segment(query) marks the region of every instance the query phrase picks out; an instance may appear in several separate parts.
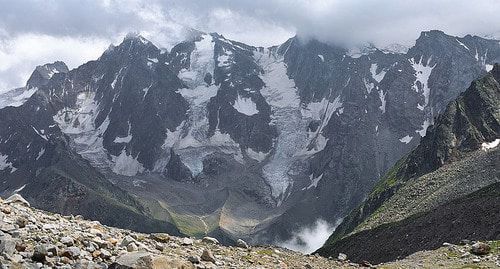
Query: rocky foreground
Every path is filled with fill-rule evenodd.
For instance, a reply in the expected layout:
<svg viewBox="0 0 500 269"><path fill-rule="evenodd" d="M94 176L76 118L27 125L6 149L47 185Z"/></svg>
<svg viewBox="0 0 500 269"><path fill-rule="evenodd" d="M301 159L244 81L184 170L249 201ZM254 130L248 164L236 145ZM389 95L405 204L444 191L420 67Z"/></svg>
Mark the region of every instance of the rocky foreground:
<svg viewBox="0 0 500 269"><path fill-rule="evenodd" d="M118 269L137 268L305 268L357 268L371 265L350 263L345 255L329 259L315 255L305 255L281 248L265 246L252 247L239 239L237 247L221 246L216 239L208 237L202 239L180 238L161 233L153 234L146 234L105 226L96 221L85 220L80 216L63 216L35 209L17 193L4 201L0 199L0 261L3 268L114 268ZM417 253L402 261L380 265L381 268L434 268L438 266L445 268L464 268L468 264L475 266L474 268L493 268L500 265L499 244L491 244L479 249L482 253L471 254L470 245L460 246L448 245L442 249L428 252Z"/></svg>
<svg viewBox="0 0 500 269"><path fill-rule="evenodd" d="M340 268L355 268L359 265L328 259L314 255L307 256L289 250L273 247L251 247L241 240L238 241L238 247L221 246L216 239L207 237L200 239L174 237L167 234L144 234L105 226L96 221L85 220L79 216L63 216L35 209L19 195L14 195L0 203L0 249L2 253L0 261L4 268L164 268Z"/></svg>

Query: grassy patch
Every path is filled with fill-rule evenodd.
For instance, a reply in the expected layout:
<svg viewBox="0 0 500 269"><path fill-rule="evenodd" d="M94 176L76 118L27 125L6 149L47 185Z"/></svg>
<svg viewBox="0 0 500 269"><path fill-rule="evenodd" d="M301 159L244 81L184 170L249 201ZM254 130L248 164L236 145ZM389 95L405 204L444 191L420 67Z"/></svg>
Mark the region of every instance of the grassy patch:
<svg viewBox="0 0 500 269"><path fill-rule="evenodd" d="M407 156L405 156L398 161L385 175L375 186L370 196L374 197L382 193L388 189L393 187L400 181L400 177L398 177L398 175L401 169L406 162Z"/></svg>
<svg viewBox="0 0 500 269"><path fill-rule="evenodd" d="M265 255L270 256L274 253L273 250L269 249L261 249L263 250L259 250L258 249L257 254L261 255Z"/></svg>

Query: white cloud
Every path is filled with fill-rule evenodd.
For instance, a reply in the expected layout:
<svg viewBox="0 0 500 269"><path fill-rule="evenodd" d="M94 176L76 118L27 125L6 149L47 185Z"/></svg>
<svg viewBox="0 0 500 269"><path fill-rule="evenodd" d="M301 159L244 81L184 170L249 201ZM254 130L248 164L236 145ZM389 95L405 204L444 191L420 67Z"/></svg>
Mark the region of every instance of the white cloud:
<svg viewBox="0 0 500 269"><path fill-rule="evenodd" d="M0 43L0 92L16 87L23 86L36 66L57 60L61 60L68 64L69 67L76 67L84 62L98 58L111 42L111 40L102 38L97 38L55 37L46 35L30 34L23 34L11 39L3 40Z"/></svg>
<svg viewBox="0 0 500 269"><path fill-rule="evenodd" d="M311 253L315 251L321 247L336 228L340 224L342 220L337 220L333 225L321 219L318 219L315 223L310 226L301 228L293 234L292 238L286 241L282 242L276 242L276 245L296 251L298 251L307 254Z"/></svg>
<svg viewBox="0 0 500 269"><path fill-rule="evenodd" d="M303 38L315 38L322 41L347 46L370 42L381 46L393 43L407 44L415 40L421 31L436 29L455 35L473 34L483 36L500 36L500 25L497 20L500 12L500 0L423 0L417 1L381 0L198 0L87 0L83 6L80 0L54 0L48 1L30 0L20 1L0 0L0 85L0 89L23 85L32 69L37 65L57 60L67 61L70 66L74 67L100 54L111 42L115 42L127 32L139 32L159 46L168 48L185 37L191 28L207 32L219 32L228 38L259 46L278 45L296 33Z"/></svg>

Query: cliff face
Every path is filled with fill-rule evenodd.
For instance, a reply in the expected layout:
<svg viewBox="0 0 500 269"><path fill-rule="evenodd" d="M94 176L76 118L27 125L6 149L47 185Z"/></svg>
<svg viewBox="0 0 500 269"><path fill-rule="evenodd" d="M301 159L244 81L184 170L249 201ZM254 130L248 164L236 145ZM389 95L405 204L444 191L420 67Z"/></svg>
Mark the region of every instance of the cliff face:
<svg viewBox="0 0 500 269"><path fill-rule="evenodd" d="M478 223L490 223L498 218L498 205L486 201L493 199L497 192L500 179L500 160L498 144L500 140L500 104L499 65L495 65L492 71L482 79L474 81L466 91L448 105L441 115L435 119L435 124L428 129L427 134L416 148L401 160L390 170L362 204L348 215L322 248L318 252L324 255L331 255L335 252L351 252L354 259L371 259L376 263L407 255L412 252L424 249L435 248L444 242L457 242L461 239L493 239L499 232L495 227L481 226L473 227ZM369 251L357 252L368 237L377 235L376 239L370 239L373 248ZM483 214L479 216L474 208L482 203L486 203ZM460 223L464 228L456 229L454 222ZM399 244L387 240L394 237ZM404 236L412 228L414 231ZM419 241L419 237L428 239ZM401 248L405 244L409 245L405 248Z"/></svg>

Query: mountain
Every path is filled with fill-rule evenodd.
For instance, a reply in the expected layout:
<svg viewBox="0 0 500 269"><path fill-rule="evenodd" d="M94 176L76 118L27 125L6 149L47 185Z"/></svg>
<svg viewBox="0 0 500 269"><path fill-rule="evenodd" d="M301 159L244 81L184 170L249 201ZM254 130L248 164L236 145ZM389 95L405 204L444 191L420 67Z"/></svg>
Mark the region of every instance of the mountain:
<svg viewBox="0 0 500 269"><path fill-rule="evenodd" d="M458 243L463 239L476 240L497 239L500 234L497 224L500 220L499 204L500 190L500 113L500 65L496 64L491 72L483 78L473 81L470 87L448 106L437 118L417 147L395 165L377 185L365 201L345 218L326 243L318 252L323 255L331 255L340 252L346 253L353 260L367 260L378 263L400 258L421 250L438 248L443 242Z"/></svg>
<svg viewBox="0 0 500 269"><path fill-rule="evenodd" d="M215 238L207 237L200 239L173 236L165 233L155 233L147 234L105 226L96 221L84 219L80 216L65 216L35 209L19 195L14 195L0 202L0 237L2 254L0 258L2 265L7 268L136 268L148 269L161 268L183 269L206 268L335 268L350 269L366 267L367 263L363 265L350 262L344 259L329 259L319 256L312 256L273 246L251 246L239 239L237 248L222 246ZM499 252L496 248L500 241L488 242L492 249L488 255L470 255L466 257L458 257L469 250L471 246L451 246L431 252L417 253L412 257L391 263L384 264L384 268L412 268L420 264L426 266L438 263L449 268L454 268L468 263L491 269L500 263L496 257ZM446 258L445 253L451 256Z"/></svg>
<svg viewBox="0 0 500 269"><path fill-rule="evenodd" d="M414 46L404 53L373 48L357 54L340 47L295 37L277 47L261 48L226 39L222 35L197 32L192 37L168 50L161 49L139 35L130 34L117 46L111 46L98 59L66 72L41 72L38 67L22 93L30 98L0 109L0 176L3 197L17 191L34 205L46 210L83 215L110 225L150 231L159 230L198 236L213 235L228 243L242 237L252 243L274 243L286 240L298 229L322 219L334 223L360 204L382 175L399 159L417 145L437 115L475 79L485 75L495 62L500 62L500 42L473 36L453 37L439 31L421 33Z"/></svg>

